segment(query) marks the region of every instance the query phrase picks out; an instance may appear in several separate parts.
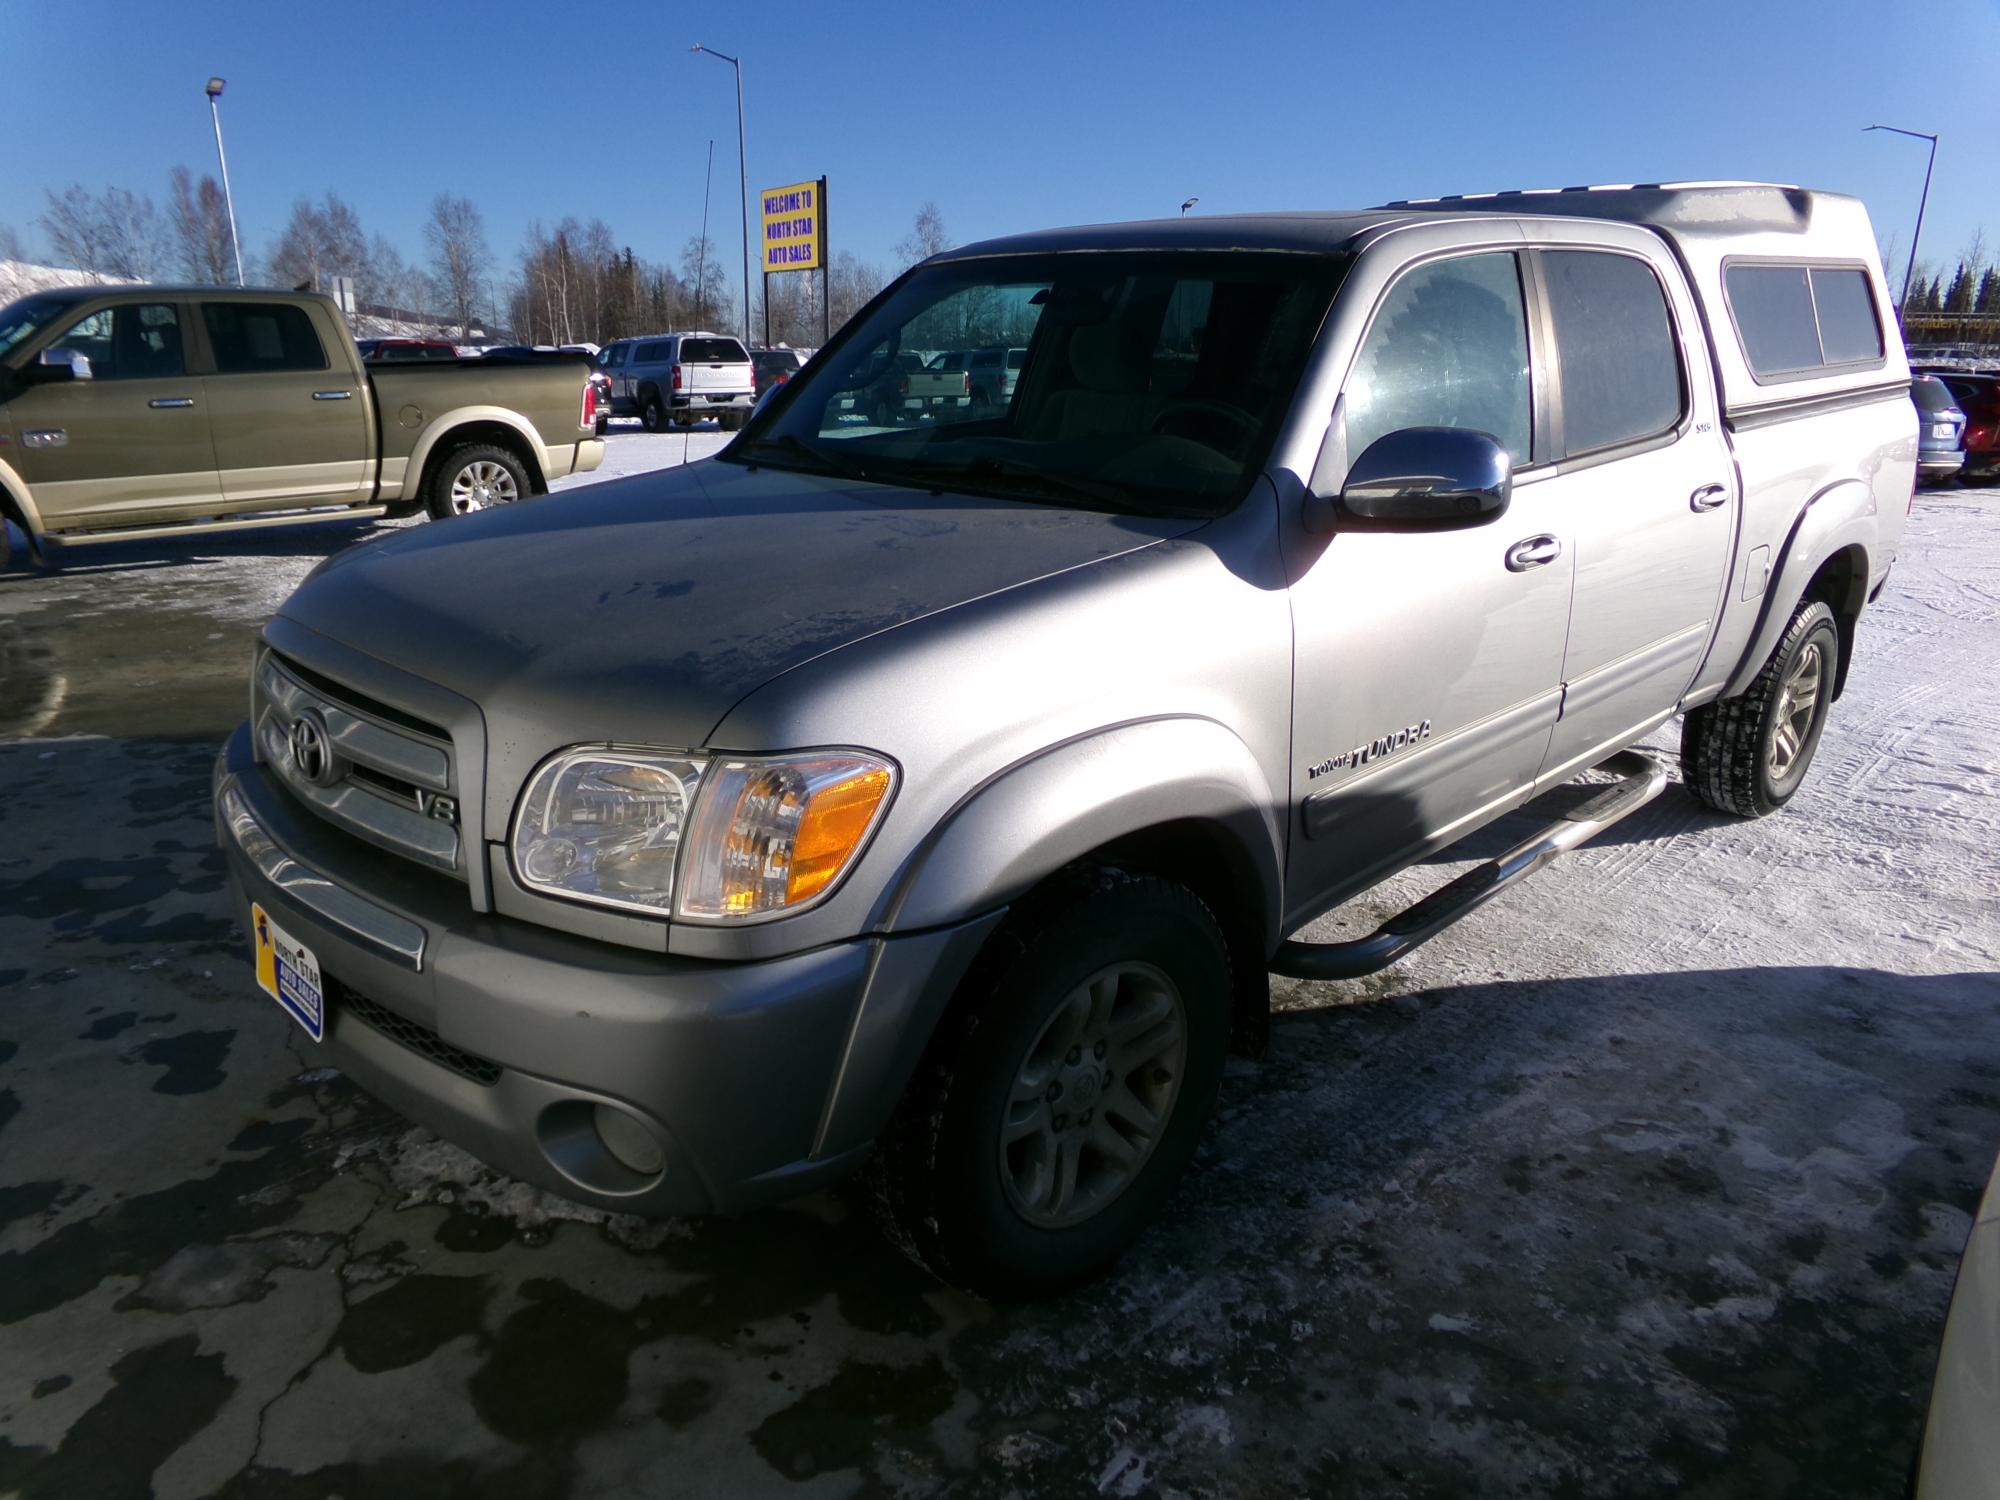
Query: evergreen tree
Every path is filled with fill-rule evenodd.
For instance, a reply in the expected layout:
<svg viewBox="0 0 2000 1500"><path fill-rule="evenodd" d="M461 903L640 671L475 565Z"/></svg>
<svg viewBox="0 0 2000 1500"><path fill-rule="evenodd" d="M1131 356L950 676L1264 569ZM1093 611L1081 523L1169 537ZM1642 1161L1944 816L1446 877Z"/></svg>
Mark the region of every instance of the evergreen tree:
<svg viewBox="0 0 2000 1500"><path fill-rule="evenodd" d="M1943 310L1950 313L1966 313L1971 311L1974 285L1972 274L1962 260L1958 265L1944 298Z"/></svg>
<svg viewBox="0 0 2000 1500"><path fill-rule="evenodd" d="M1989 266L1980 279L1973 309L1978 314L1991 316L2000 314L2000 270Z"/></svg>

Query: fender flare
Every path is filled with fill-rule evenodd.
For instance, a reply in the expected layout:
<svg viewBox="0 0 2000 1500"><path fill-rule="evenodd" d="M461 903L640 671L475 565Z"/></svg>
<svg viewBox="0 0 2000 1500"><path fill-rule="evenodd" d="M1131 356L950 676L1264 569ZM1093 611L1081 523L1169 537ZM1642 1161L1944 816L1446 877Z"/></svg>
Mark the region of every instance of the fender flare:
<svg viewBox="0 0 2000 1500"><path fill-rule="evenodd" d="M1764 610L1748 648L1719 695L1727 698L1745 691L1770 656L1812 580L1826 561L1852 546L1863 553L1860 590L1864 596L1878 531L1876 498L1864 483L1851 479L1838 482L1810 499L1796 518L1764 596Z"/></svg>
<svg viewBox="0 0 2000 1500"><path fill-rule="evenodd" d="M910 854L879 906L882 929L893 933L940 926L1008 904L1059 869L1109 845L1163 825L1197 822L1225 840L1252 885L1267 954L1280 937L1285 811L1247 745L1223 724L1205 717L1175 716L1128 721L1068 739L1002 769L965 795Z"/></svg>
<svg viewBox="0 0 2000 1500"><path fill-rule="evenodd" d="M1239 1006L1246 977L1259 1005L1266 999L1264 962L1281 938L1283 813L1248 747L1223 725L1205 718L1169 717L1106 726L1050 747L996 772L961 799L905 861L878 908L888 939L878 951L823 1117L813 1153L816 1160L858 1148L878 1135L907 1086L949 1004L1009 904L1051 874L1084 856L1165 826L1198 823L1207 835L1202 852L1222 863L1208 875L1257 908L1256 959L1249 959L1250 933L1232 946L1234 958L1257 965L1254 976L1239 975ZM1254 1022L1259 1042L1264 1019L1260 1009Z"/></svg>
<svg viewBox="0 0 2000 1500"><path fill-rule="evenodd" d="M511 429L523 440L536 471L530 478L545 487L549 479L549 464L546 446L533 426L520 414L507 408L490 405L477 405L452 409L433 418L426 426L409 458L398 500L419 500L428 464L434 452L460 429L477 423L494 423Z"/></svg>
<svg viewBox="0 0 2000 1500"><path fill-rule="evenodd" d="M44 531L42 519L25 482L9 462L0 457L0 498L4 498L8 509L29 538L31 547L39 548L39 539Z"/></svg>

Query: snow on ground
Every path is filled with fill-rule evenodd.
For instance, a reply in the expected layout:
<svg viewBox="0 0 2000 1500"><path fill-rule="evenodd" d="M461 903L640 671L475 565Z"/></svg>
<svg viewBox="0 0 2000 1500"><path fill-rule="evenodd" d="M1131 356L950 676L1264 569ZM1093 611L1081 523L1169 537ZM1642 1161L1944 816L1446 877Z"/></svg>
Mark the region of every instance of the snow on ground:
<svg viewBox="0 0 2000 1500"><path fill-rule="evenodd" d="M710 423L690 430L648 434L635 420L621 419L611 422L605 438L605 459L597 470L551 484L552 493L671 467L715 455L733 436Z"/></svg>

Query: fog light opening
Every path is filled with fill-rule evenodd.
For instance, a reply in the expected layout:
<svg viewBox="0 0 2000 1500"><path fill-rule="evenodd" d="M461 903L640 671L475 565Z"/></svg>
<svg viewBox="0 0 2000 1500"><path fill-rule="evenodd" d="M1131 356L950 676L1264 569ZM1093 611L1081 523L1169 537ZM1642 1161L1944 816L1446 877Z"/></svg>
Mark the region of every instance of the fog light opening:
<svg viewBox="0 0 2000 1500"><path fill-rule="evenodd" d="M649 1177L658 1175L664 1167L664 1152L648 1128L635 1117L614 1106L600 1102L594 1106L593 1121L596 1132L605 1149L622 1165L634 1173Z"/></svg>

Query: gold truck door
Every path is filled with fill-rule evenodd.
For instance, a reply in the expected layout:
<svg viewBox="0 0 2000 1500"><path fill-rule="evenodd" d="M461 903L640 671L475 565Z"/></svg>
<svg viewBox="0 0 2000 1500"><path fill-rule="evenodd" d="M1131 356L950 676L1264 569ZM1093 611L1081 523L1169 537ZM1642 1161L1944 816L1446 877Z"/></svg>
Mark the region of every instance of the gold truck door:
<svg viewBox="0 0 2000 1500"><path fill-rule="evenodd" d="M336 364L308 311L292 302L204 300L200 312L214 370L204 380L224 501L235 512L287 505L340 505L371 498L373 477L367 418L368 391L359 374Z"/></svg>
<svg viewBox="0 0 2000 1500"><path fill-rule="evenodd" d="M65 381L30 385L6 405L13 432L12 461L27 482L45 526L51 530L112 526L211 514L221 499L209 415L202 401L202 380L186 372L181 308L167 301L102 307L81 316L44 349L49 355L68 350L78 376Z"/></svg>

